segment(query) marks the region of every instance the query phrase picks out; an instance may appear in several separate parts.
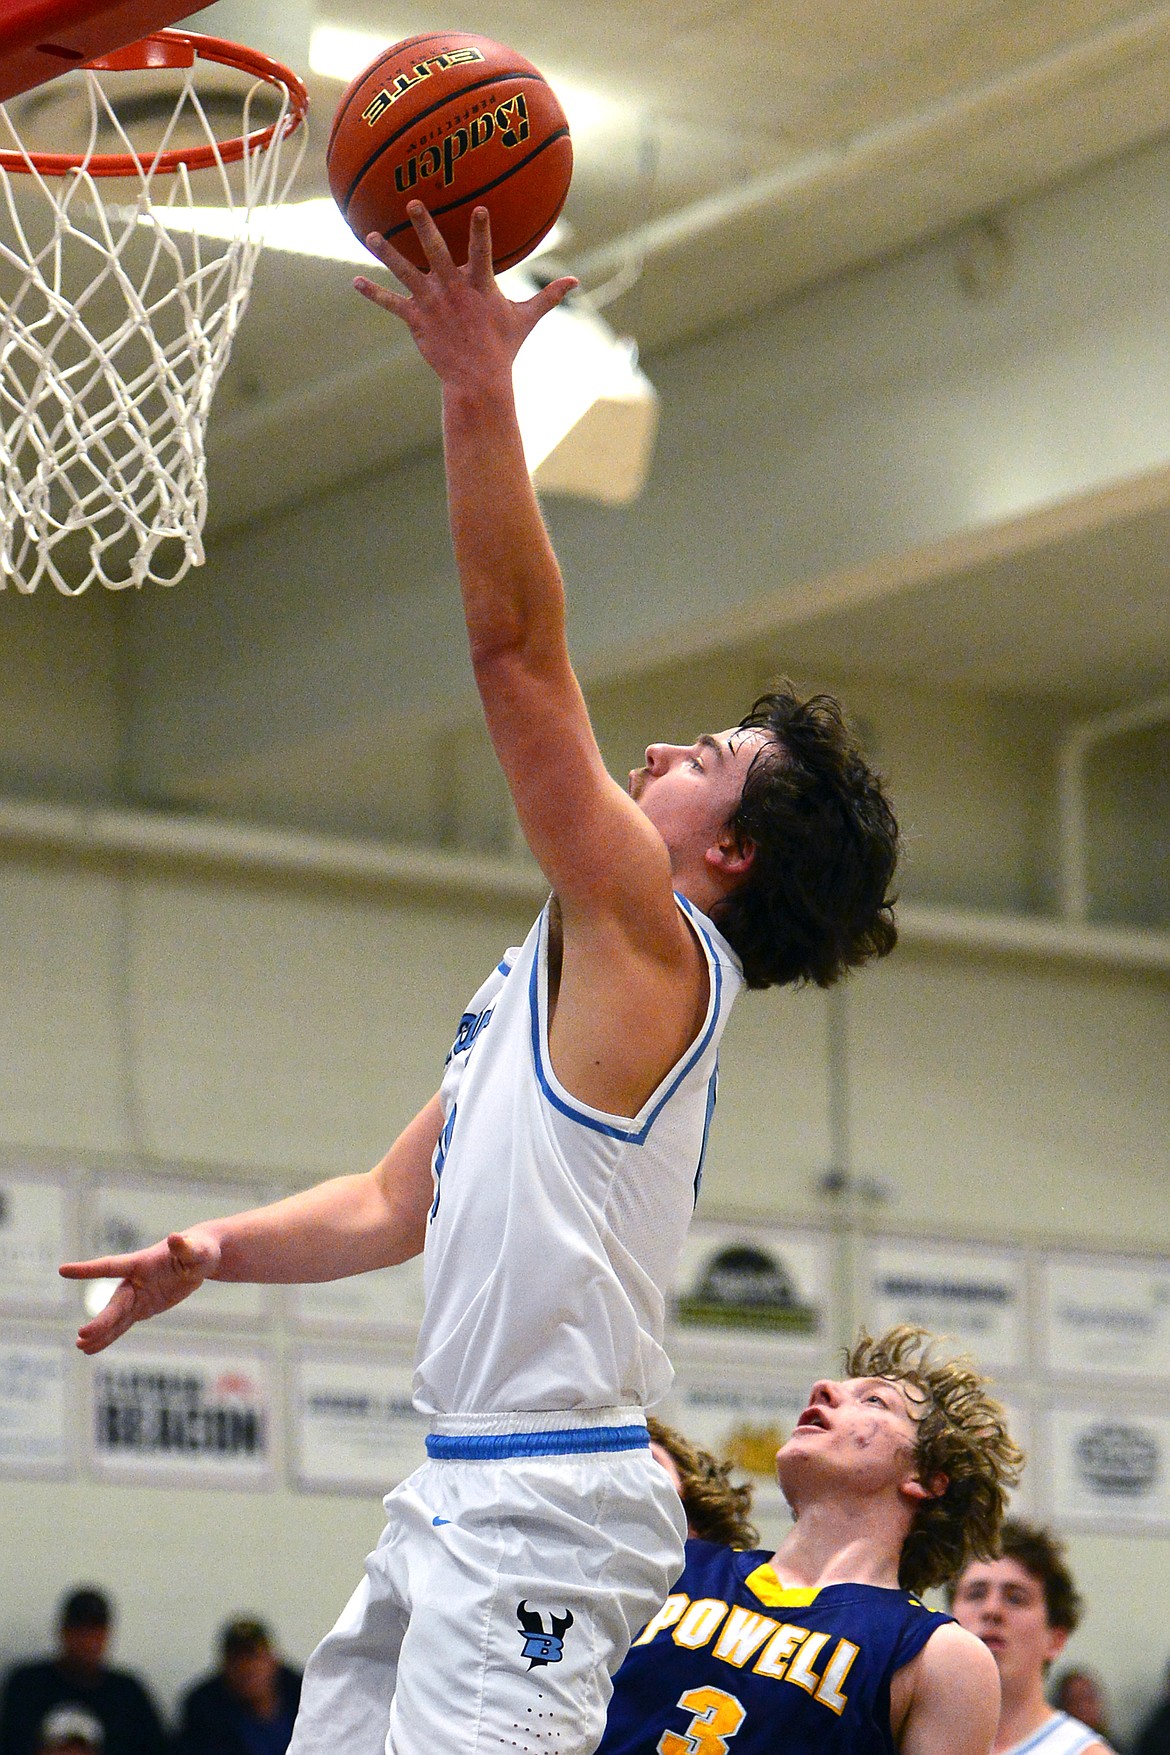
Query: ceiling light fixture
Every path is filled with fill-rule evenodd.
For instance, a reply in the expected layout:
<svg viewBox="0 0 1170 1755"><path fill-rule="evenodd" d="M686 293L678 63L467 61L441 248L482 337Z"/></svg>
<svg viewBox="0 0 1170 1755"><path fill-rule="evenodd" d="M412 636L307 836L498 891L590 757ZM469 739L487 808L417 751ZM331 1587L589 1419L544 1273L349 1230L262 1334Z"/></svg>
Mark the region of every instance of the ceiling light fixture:
<svg viewBox="0 0 1170 1755"><path fill-rule="evenodd" d="M575 495L614 505L629 503L641 492L647 477L657 431L658 399L653 386L638 366L636 344L618 337L580 295L572 295L540 322L519 351L513 371L518 416L529 471L540 491ZM508 295L520 299L531 296L539 283L517 268L503 277Z"/></svg>
<svg viewBox="0 0 1170 1755"><path fill-rule="evenodd" d="M253 211L253 235L268 249L357 265L369 271L376 267L376 259L350 229L332 198L326 196L286 203L280 207L258 206ZM237 236L240 216L232 210L217 206L156 206L140 223L161 223L168 231L226 240ZM532 253L534 258L564 244L566 231L557 223Z"/></svg>

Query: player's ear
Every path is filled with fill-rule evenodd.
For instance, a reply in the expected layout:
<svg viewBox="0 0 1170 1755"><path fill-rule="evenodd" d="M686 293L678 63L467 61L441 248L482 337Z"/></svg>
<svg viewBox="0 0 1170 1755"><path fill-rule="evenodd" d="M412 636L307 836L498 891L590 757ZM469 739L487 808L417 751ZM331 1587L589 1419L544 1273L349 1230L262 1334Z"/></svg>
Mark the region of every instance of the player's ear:
<svg viewBox="0 0 1170 1755"><path fill-rule="evenodd" d="M938 1471L925 1483L916 1477L910 1477L902 1483L902 1492L909 1498L919 1503L924 1503L943 1497L949 1485L949 1478L943 1471Z"/></svg>
<svg viewBox="0 0 1170 1755"><path fill-rule="evenodd" d="M739 835L728 823L721 830L717 839L706 851L705 858L708 866L733 882L747 875L755 858L756 846L750 839Z"/></svg>
<svg viewBox="0 0 1170 1755"><path fill-rule="evenodd" d="M1052 1663L1063 1651L1070 1636L1069 1631L1065 1629L1049 1627L1044 1661L1046 1665Z"/></svg>

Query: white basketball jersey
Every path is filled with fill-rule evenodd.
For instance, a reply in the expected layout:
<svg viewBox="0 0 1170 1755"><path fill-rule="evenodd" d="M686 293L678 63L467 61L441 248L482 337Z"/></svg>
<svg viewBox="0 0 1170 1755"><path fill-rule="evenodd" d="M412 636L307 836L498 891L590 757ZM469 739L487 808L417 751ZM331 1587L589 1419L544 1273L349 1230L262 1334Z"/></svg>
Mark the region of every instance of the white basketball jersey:
<svg viewBox="0 0 1170 1755"><path fill-rule="evenodd" d="M425 1248L426 1309L420 1332L414 1382L416 1407L435 1415L640 1406L658 1401L669 1388L673 1373L663 1348L664 1294L676 1264L696 1197L715 1098L719 1039L743 978L738 958L710 921L683 898L677 899L708 959L710 1004L698 1035L634 1119L611 1116L573 1098L558 1081L548 1053L547 905L520 950L509 951L461 1019L441 1089L444 1128L433 1161L435 1191Z"/></svg>
<svg viewBox="0 0 1170 1755"><path fill-rule="evenodd" d="M1109 1747L1099 1735L1082 1722L1062 1712L1056 1712L1037 1730L1016 1744L1004 1755L1059 1755L1078 1755L1093 1744L1101 1743L1105 1748Z"/></svg>

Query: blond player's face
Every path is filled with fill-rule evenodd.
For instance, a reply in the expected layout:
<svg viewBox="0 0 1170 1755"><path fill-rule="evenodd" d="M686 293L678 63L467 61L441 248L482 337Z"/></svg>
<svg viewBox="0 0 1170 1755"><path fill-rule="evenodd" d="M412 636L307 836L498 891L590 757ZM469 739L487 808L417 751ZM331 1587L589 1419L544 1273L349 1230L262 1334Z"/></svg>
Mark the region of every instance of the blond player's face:
<svg viewBox="0 0 1170 1755"><path fill-rule="evenodd" d="M652 744L646 748L644 767L631 771L627 789L667 844L676 870L697 859L701 861L708 848L716 845L739 804L751 762L769 736L759 728L731 728L715 734L705 734L689 745Z"/></svg>
<svg viewBox="0 0 1170 1755"><path fill-rule="evenodd" d="M1016 1560L1006 1557L991 1562L973 1562L965 1569L957 1584L952 1612L958 1623L981 1639L992 1652L1004 1681L1025 1685L1042 1676L1045 1669L1057 1657L1067 1641L1067 1633L1049 1625L1043 1582Z"/></svg>
<svg viewBox="0 0 1170 1755"><path fill-rule="evenodd" d="M831 1481L839 1489L879 1490L916 1479L915 1443L922 1406L912 1387L884 1377L820 1381L813 1385L808 1403L777 1457L777 1476L788 1497L812 1480Z"/></svg>

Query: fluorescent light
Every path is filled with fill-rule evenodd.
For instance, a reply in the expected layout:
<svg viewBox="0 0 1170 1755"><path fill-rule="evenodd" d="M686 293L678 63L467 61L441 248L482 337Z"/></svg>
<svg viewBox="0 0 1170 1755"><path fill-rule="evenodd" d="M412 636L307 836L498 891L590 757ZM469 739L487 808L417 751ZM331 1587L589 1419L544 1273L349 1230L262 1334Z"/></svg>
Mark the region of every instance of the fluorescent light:
<svg viewBox="0 0 1170 1755"><path fill-rule="evenodd" d="M396 39L384 35L343 26L322 23L313 26L310 37L309 65L312 72L347 84Z"/></svg>
<svg viewBox="0 0 1170 1755"><path fill-rule="evenodd" d="M309 63L312 72L347 84L361 73L379 54L397 39L391 36L321 22L311 29ZM619 107L595 90L542 68L549 84L556 94L568 119L571 135L578 140L612 120Z"/></svg>
<svg viewBox="0 0 1170 1755"><path fill-rule="evenodd" d="M538 487L621 504L635 497L644 484L657 428L657 394L638 366L635 344L616 337L608 325L579 300L570 299L546 315L531 333L514 361L513 378L526 461ZM537 285L520 270L513 271L507 291L516 298L529 297Z"/></svg>
<svg viewBox="0 0 1170 1755"><path fill-rule="evenodd" d="M271 206L257 206L252 215L253 234L268 249L354 264L369 270L378 268L377 260L352 231L329 196ZM169 231L226 240L236 237L241 229L241 215L228 207L174 206L159 205L140 221L146 224L156 221ZM533 258L554 249L564 240L564 229L556 224L532 253Z"/></svg>

